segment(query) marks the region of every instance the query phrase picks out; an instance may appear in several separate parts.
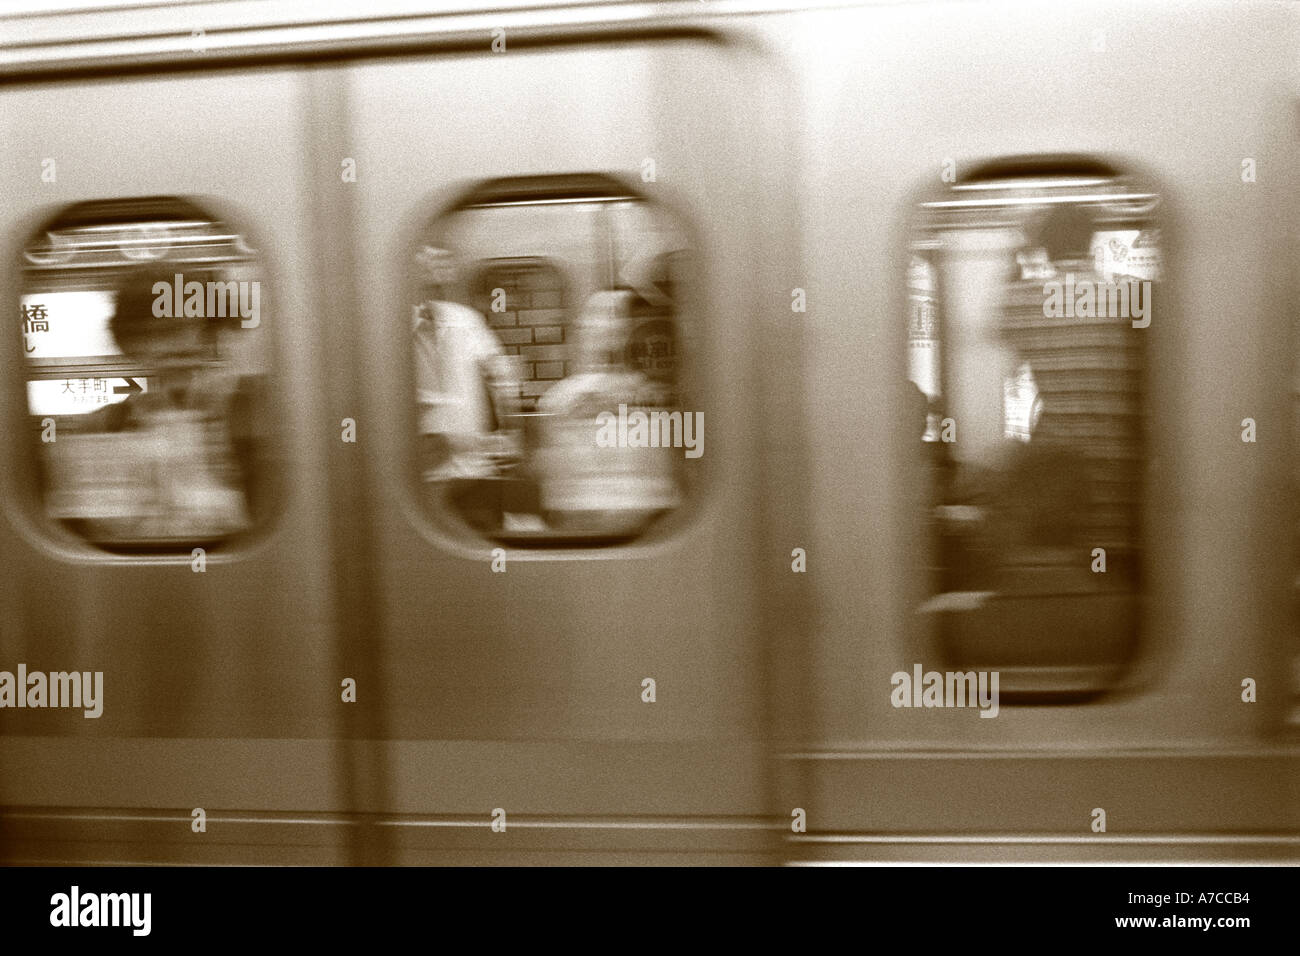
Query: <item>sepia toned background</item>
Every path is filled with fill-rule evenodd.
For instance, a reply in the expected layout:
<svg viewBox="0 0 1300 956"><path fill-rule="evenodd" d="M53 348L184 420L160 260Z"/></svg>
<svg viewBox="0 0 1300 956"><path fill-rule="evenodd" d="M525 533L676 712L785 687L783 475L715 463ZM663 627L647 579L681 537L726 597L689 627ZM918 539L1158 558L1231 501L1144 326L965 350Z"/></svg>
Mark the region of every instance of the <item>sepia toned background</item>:
<svg viewBox="0 0 1300 956"><path fill-rule="evenodd" d="M586 5L232 2L22 5L0 16L0 292L17 327L1 340L0 670L103 672L104 712L0 706L0 857L10 863L563 864L768 864L847 861L1290 861L1300 845L1300 504L1300 337L1296 312L1300 7L1286 3L775 3L720 0ZM1150 326L1039 316L1042 282L1066 273L1154 279ZM258 325L206 315L165 320L148 307L153 278L183 272L260 284ZM705 453L584 444L595 414L621 405L701 416ZM914 671L999 673L1000 708L898 706L892 678ZM1122 267L1100 235L1158 263Z"/></svg>

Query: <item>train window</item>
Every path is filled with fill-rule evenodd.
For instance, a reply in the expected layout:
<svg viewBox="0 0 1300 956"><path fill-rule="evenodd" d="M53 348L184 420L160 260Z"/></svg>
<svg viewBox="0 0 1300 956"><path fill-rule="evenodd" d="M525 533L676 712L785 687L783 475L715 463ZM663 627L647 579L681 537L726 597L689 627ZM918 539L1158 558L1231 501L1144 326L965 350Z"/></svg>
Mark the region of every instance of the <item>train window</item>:
<svg viewBox="0 0 1300 956"><path fill-rule="evenodd" d="M609 176L588 175L503 179L477 185L427 227L412 255L413 349L420 487L435 514L453 513L473 529L496 540L543 544L607 542L632 538L684 500L688 460L703 450L699 417L682 407L677 349L682 340L680 307L689 255L684 231L666 212Z"/></svg>
<svg viewBox="0 0 1300 956"><path fill-rule="evenodd" d="M1137 647L1141 587L1141 516L1144 463L1144 360L1160 271L1157 197L1104 163L1070 159L1009 161L980 168L918 209L908 271L908 370L927 507L930 580L922 612L945 655L962 669L998 670L1004 695L1088 695L1110 687Z"/></svg>
<svg viewBox="0 0 1300 956"><path fill-rule="evenodd" d="M31 428L38 448L37 470L45 512L82 538L112 551L168 551L218 543L257 525L266 510L266 459L262 314L265 304L254 251L221 220L187 200L160 198L85 202L66 208L45 223L25 244L20 308L21 336Z"/></svg>

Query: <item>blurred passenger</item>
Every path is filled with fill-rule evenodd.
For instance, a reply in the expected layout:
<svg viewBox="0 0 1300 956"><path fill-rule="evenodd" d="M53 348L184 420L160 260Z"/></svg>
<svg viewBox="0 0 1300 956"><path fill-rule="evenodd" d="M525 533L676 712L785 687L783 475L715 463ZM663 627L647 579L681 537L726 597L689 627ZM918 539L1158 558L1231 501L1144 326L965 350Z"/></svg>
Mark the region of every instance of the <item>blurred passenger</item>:
<svg viewBox="0 0 1300 956"><path fill-rule="evenodd" d="M1079 393L1081 376L1073 366L1097 323L1085 329L1075 319L1050 319L1044 315L1044 280L1071 272L1080 280L1097 278L1090 246L1094 223L1091 212L1071 205L1043 212L1010 264L996 336L1003 359L999 449L986 461L952 461L945 477L944 507L940 509L947 553L945 589L961 591L1033 592L1087 590L1098 585L1087 561L1092 546L1109 545L1088 522L1094 512L1093 465L1089 455L1089 436L1071 433L1067 415Z"/></svg>
<svg viewBox="0 0 1300 956"><path fill-rule="evenodd" d="M520 389L519 371L480 312L452 300L459 269L450 251L427 246L417 256L421 284L420 303L413 312L413 339L420 442L419 463L424 480L437 483L463 518L474 528L486 532L500 531L504 523L506 486L502 479L513 476L522 456L522 434L513 424L518 409Z"/></svg>
<svg viewBox="0 0 1300 956"><path fill-rule="evenodd" d="M1088 520L1093 511L1092 467L1083 442L1068 431L1065 412L1076 399L1081 377L1073 370L1079 345L1079 319L1047 319L1043 309L1045 277L1072 274L1079 280L1100 280L1090 248L1094 225L1091 211L1070 203L1045 213L1017 258L1021 273L1008 287L999 334L1011 357L1004 387L1004 448L1000 457L999 480L993 494L992 533L1003 562L1000 589L1086 590L1095 584L1088 567Z"/></svg>
<svg viewBox="0 0 1300 956"><path fill-rule="evenodd" d="M496 476L502 466L519 460L519 433L508 427L508 419L516 410L520 384L516 368L480 313L449 298L450 288L456 278L456 265L450 252L426 246L417 258L421 276L421 301L414 311L413 322L422 471L426 480L478 479Z"/></svg>
<svg viewBox="0 0 1300 956"><path fill-rule="evenodd" d="M678 490L674 476L675 460L683 453L671 447L646 447L625 427L639 413L643 416L661 400L663 390L640 372L628 368L624 362L630 312L637 295L630 290L597 292L588 300L576 324L578 371L549 389L538 404L545 423L539 463L542 508L548 524L561 530L598 535L632 534L642 529L657 513L677 506ZM600 440L602 423L613 430L614 442Z"/></svg>
<svg viewBox="0 0 1300 956"><path fill-rule="evenodd" d="M181 266L146 266L126 273L120 283L110 330L119 348L130 362L145 370L148 388L76 421L73 433L51 445L60 449L53 457L56 480L65 487L60 516L83 520L92 537L111 540L208 539L240 531L250 524L245 490L252 462L239 460L230 427L231 415L241 403L240 378L217 360L216 348L217 323L205 317L159 314L156 284L170 285Z"/></svg>

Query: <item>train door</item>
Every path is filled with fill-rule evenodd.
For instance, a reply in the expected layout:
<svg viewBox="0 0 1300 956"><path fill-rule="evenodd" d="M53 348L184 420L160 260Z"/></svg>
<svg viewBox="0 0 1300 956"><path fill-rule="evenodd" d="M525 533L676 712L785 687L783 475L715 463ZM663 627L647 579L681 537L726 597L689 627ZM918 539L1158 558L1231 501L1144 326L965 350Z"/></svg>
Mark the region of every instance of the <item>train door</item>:
<svg viewBox="0 0 1300 956"><path fill-rule="evenodd" d="M5 581L0 642L6 708L0 712L0 789L7 860L54 862L338 862L347 860L346 791L332 738L341 701L336 666L327 463L318 418L328 384L319 373L319 357L330 349L313 290L314 253L302 163L310 121L299 75L272 72L165 75L7 87L0 129L0 190L6 221L0 293L12 322L0 341L4 371L0 407L9 437L2 456L5 510L0 536Z"/></svg>
<svg viewBox="0 0 1300 956"><path fill-rule="evenodd" d="M363 392L353 418L372 538L368 583L375 597L355 636L357 660L374 662L356 705L371 708L379 738L366 755L392 861L762 859L771 846L763 746L762 442L781 371L760 363L767 314L791 301L785 279L770 270L771 246L761 221L765 148L735 106L759 88L752 58L710 36L551 44L503 32L469 52L361 64L339 77L349 123L335 146L351 191L340 211L354 227L357 263L352 322Z"/></svg>
<svg viewBox="0 0 1300 956"><path fill-rule="evenodd" d="M1007 4L987 7L900 7L814 13L801 20L795 55L808 64L806 214L810 298L837 306L815 314L813 368L853 358L852 376L810 377L812 496L822 510L808 537L820 571L808 683L816 688L789 800L807 807L808 832L793 839L800 859L1278 859L1295 853L1294 748L1275 745L1286 702L1255 691L1284 681L1291 581L1286 449L1290 272L1283 210L1294 210L1294 103L1291 11L1254 8L1276 40L1259 47L1258 28L1228 17L1191 20L1174 11L1042 10ZM1198 107L1173 124L1150 123L1174 98ZM1222 55L1251 62L1244 71L1204 54L1209 41ZM1254 170L1276 164L1281 174L1267 183Z"/></svg>

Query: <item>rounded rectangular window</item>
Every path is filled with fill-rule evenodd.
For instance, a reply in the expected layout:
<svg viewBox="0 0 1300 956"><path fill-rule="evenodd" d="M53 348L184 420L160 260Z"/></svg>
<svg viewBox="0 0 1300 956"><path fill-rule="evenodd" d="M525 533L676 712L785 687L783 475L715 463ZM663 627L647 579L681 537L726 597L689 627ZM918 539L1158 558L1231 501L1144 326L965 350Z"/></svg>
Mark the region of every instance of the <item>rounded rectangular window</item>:
<svg viewBox="0 0 1300 956"><path fill-rule="evenodd" d="M259 525L266 511L265 364L261 327L264 302L255 255L238 232L187 199L159 198L85 202L63 209L27 241L19 307L28 407L39 450L37 465L44 511L81 538L113 551L166 551L219 543Z"/></svg>
<svg viewBox="0 0 1300 956"><path fill-rule="evenodd" d="M1145 353L1161 270L1156 196L1109 166L1084 159L1015 160L984 166L918 208L909 268L908 375L916 407L915 433L925 458L924 482L931 553L929 595L922 607L946 656L960 669L998 670L1004 695L1087 695L1109 688L1137 649L1141 592Z"/></svg>
<svg viewBox="0 0 1300 956"><path fill-rule="evenodd" d="M688 410L682 400L678 348L683 339L679 306L689 257L685 233L667 213L609 176L586 175L499 180L477 185L428 226L412 255L412 334L420 486L433 513L452 516L493 540L540 544L609 542L633 538L683 502L691 460L703 452L702 413Z"/></svg>

